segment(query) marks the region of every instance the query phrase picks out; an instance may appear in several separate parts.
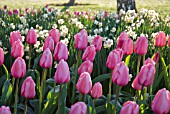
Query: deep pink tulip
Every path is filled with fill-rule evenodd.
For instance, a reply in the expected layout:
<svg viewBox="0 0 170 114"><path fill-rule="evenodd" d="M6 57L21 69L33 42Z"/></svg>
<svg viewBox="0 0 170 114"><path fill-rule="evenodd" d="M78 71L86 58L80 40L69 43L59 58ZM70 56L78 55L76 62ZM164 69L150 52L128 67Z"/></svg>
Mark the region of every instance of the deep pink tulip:
<svg viewBox="0 0 170 114"><path fill-rule="evenodd" d="M54 59L58 61L61 61L59 60L64 59L66 61L68 58L68 50L66 45L61 42L57 43L57 44L55 48L54 55Z"/></svg>
<svg viewBox="0 0 170 114"><path fill-rule="evenodd" d="M56 70L54 78L56 82L56 83L63 84L64 84L70 81L70 74L69 67L67 63L67 62L62 59L59 63Z"/></svg>
<svg viewBox="0 0 170 114"><path fill-rule="evenodd" d="M86 72L88 72L90 75L92 73L93 67L93 62L92 62L88 60L86 61L84 61L78 69L78 74L81 75L81 73Z"/></svg>
<svg viewBox="0 0 170 114"><path fill-rule="evenodd" d="M50 36L53 38L54 42L54 44L57 44L59 42L60 38L60 33L58 29L56 29L54 28L50 30L49 35Z"/></svg>
<svg viewBox="0 0 170 114"><path fill-rule="evenodd" d="M10 33L10 45L12 46L16 40L17 42L18 38L21 42L22 40L22 39L21 35L19 31L14 31Z"/></svg>
<svg viewBox="0 0 170 114"><path fill-rule="evenodd" d="M108 68L113 70L118 63L121 62L121 61L123 57L123 50L121 49L114 49L116 50L112 50L109 54L107 60L106 65Z"/></svg>
<svg viewBox="0 0 170 114"><path fill-rule="evenodd" d="M134 51L136 54L143 55L147 53L148 47L148 39L144 36L142 36L138 38L134 47Z"/></svg>
<svg viewBox="0 0 170 114"><path fill-rule="evenodd" d="M122 108L120 112L120 114L139 114L139 106L140 105L136 104L137 103L132 101L128 101L124 103Z"/></svg>
<svg viewBox="0 0 170 114"><path fill-rule="evenodd" d="M159 61L160 56L159 52L156 52L153 58L153 59L157 64Z"/></svg>
<svg viewBox="0 0 170 114"><path fill-rule="evenodd" d="M131 55L133 52L133 40L129 38L123 42L122 49L125 55Z"/></svg>
<svg viewBox="0 0 170 114"><path fill-rule="evenodd" d="M96 53L94 45L89 45L91 46L88 46L85 50L83 54L82 59L84 61L88 60L93 61L95 57Z"/></svg>
<svg viewBox="0 0 170 114"><path fill-rule="evenodd" d="M116 65L114 70L112 74L112 79L113 83L119 85L120 86L124 86L128 84L129 80L129 69L125 64L124 62L121 62Z"/></svg>
<svg viewBox="0 0 170 114"><path fill-rule="evenodd" d="M40 65L42 68L46 68L47 69L51 67L53 62L52 55L52 54L49 48L48 48L46 49L45 49L41 57L40 61Z"/></svg>
<svg viewBox="0 0 170 114"><path fill-rule="evenodd" d="M159 47L161 47L165 46L166 42L166 34L164 32L160 31L156 36L156 40L155 45Z"/></svg>
<svg viewBox="0 0 170 114"><path fill-rule="evenodd" d="M0 114L11 114L10 108L7 106L8 107L4 106L1 106L0 110Z"/></svg>
<svg viewBox="0 0 170 114"><path fill-rule="evenodd" d="M0 48L0 67L4 62L4 52L2 48Z"/></svg>
<svg viewBox="0 0 170 114"><path fill-rule="evenodd" d="M32 29L34 28L30 29L28 33L26 38L26 42L31 45L36 44L37 40L37 35L34 29Z"/></svg>
<svg viewBox="0 0 170 114"><path fill-rule="evenodd" d="M151 105L152 109L155 114L168 114L168 113L170 110L170 92L164 88L160 90L156 93L156 94L153 100Z"/></svg>
<svg viewBox="0 0 170 114"><path fill-rule="evenodd" d="M102 47L102 37L98 35L98 36L95 37L92 42L91 45L94 45L96 50L96 52L100 51Z"/></svg>
<svg viewBox="0 0 170 114"><path fill-rule="evenodd" d="M87 112L87 107L85 103L83 102L79 102L75 103L75 104L71 106L70 113L68 114L86 114Z"/></svg>
<svg viewBox="0 0 170 114"><path fill-rule="evenodd" d="M131 86L136 90L142 90L142 85L140 85L138 81L138 77L136 77L133 81L132 85Z"/></svg>
<svg viewBox="0 0 170 114"><path fill-rule="evenodd" d="M11 68L11 75L15 78L21 78L25 76L26 72L26 65L25 60L20 57L18 57L14 62Z"/></svg>
<svg viewBox="0 0 170 114"><path fill-rule="evenodd" d="M15 58L22 57L24 56L24 46L20 40L17 40L17 42L16 40L12 46L11 51L11 56Z"/></svg>
<svg viewBox="0 0 170 114"><path fill-rule="evenodd" d="M118 39L117 46L116 48L119 49L117 48L122 48L124 41L128 39L128 35L124 30L120 35Z"/></svg>
<svg viewBox="0 0 170 114"><path fill-rule="evenodd" d="M4 5L4 10L8 9L7 8L7 5Z"/></svg>
<svg viewBox="0 0 170 114"><path fill-rule="evenodd" d="M31 76L30 76L28 77L24 80L24 81L22 85L21 91L21 95L26 98L28 99L33 98L34 98L36 94L35 87L36 84L35 83Z"/></svg>
<svg viewBox="0 0 170 114"><path fill-rule="evenodd" d="M10 16L14 13L13 12L9 10L8 12L8 16L9 14Z"/></svg>
<svg viewBox="0 0 170 114"><path fill-rule="evenodd" d="M43 50L47 49L48 47L52 53L53 49L54 51L54 42L51 36L50 36L46 38L44 42Z"/></svg>
<svg viewBox="0 0 170 114"><path fill-rule="evenodd" d="M169 34L168 41L168 46L170 46L170 36Z"/></svg>
<svg viewBox="0 0 170 114"><path fill-rule="evenodd" d="M89 93L92 87L92 83L90 75L88 72L85 72L81 74L76 85L77 90L82 94L86 94Z"/></svg>
<svg viewBox="0 0 170 114"><path fill-rule="evenodd" d="M19 11L18 9L14 9L13 12L14 14L18 15Z"/></svg>
<svg viewBox="0 0 170 114"><path fill-rule="evenodd" d="M102 86L100 82L96 82L98 83L95 83L91 91L91 96L94 98L100 98L102 95Z"/></svg>
<svg viewBox="0 0 170 114"><path fill-rule="evenodd" d="M75 39L74 45L77 49L82 50L83 50L87 47L88 43L88 35L85 29L82 30L78 33L75 35L74 36L74 41Z"/></svg>
<svg viewBox="0 0 170 114"><path fill-rule="evenodd" d="M153 59L149 58L145 60L144 65L148 65L146 64L151 63L153 65L155 65L155 61Z"/></svg>

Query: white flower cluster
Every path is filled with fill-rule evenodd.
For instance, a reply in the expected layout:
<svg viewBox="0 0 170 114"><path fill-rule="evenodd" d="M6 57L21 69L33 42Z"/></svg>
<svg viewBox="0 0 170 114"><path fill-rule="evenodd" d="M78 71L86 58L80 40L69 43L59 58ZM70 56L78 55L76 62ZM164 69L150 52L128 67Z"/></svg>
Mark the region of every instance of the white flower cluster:
<svg viewBox="0 0 170 114"><path fill-rule="evenodd" d="M125 15L124 20L125 22L129 23L133 23L135 18L137 17L137 12L136 14L135 10L128 10Z"/></svg>
<svg viewBox="0 0 170 114"><path fill-rule="evenodd" d="M168 15L167 15L164 20L164 21L167 27L168 25L170 28L170 16Z"/></svg>
<svg viewBox="0 0 170 114"><path fill-rule="evenodd" d="M109 49L113 44L113 40L111 39L106 39L106 41L104 43L104 48L108 48Z"/></svg>
<svg viewBox="0 0 170 114"><path fill-rule="evenodd" d="M61 29L60 36L66 37L66 36L68 33L68 29L66 25L62 25L61 27L60 25L60 31Z"/></svg>

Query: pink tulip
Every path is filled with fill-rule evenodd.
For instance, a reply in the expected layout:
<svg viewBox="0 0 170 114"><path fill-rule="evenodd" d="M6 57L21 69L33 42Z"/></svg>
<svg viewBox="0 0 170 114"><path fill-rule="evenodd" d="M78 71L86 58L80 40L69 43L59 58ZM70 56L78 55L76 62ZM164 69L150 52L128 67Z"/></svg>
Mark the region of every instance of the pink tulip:
<svg viewBox="0 0 170 114"><path fill-rule="evenodd" d="M107 60L106 65L108 68L113 70L118 63L121 62L121 61L123 57L123 50L121 49L114 49L116 50L112 50L109 54Z"/></svg>
<svg viewBox="0 0 170 114"><path fill-rule="evenodd" d="M152 109L155 114L168 114L168 113L170 110L170 92L164 88L160 90L156 93L156 94L153 100L151 105Z"/></svg>
<svg viewBox="0 0 170 114"><path fill-rule="evenodd" d="M49 48L51 52L54 50L54 42L52 38L52 37L49 36L49 37L45 39L43 49L44 50L47 48Z"/></svg>
<svg viewBox="0 0 170 114"><path fill-rule="evenodd" d="M123 86L127 85L130 79L129 78L129 69L125 64L124 62L121 62L116 65L114 70L112 74L112 79L113 83L119 85L119 86Z"/></svg>
<svg viewBox="0 0 170 114"><path fill-rule="evenodd" d="M119 49L117 48L122 48L124 41L128 39L128 35L124 30L120 35L118 39L117 46L116 48Z"/></svg>
<svg viewBox="0 0 170 114"><path fill-rule="evenodd" d="M133 40L129 38L123 42L122 49L123 50L125 55L131 55L133 52Z"/></svg>
<svg viewBox="0 0 170 114"><path fill-rule="evenodd" d="M170 46L170 36L169 34L168 41L168 46Z"/></svg>
<svg viewBox="0 0 170 114"><path fill-rule="evenodd" d="M93 61L95 57L96 53L94 45L91 45L87 47L83 54L82 59L84 61L88 60Z"/></svg>
<svg viewBox="0 0 170 114"><path fill-rule="evenodd" d="M18 40L14 42L11 49L11 56L15 58L22 57L24 56L24 46L20 40Z"/></svg>
<svg viewBox="0 0 170 114"><path fill-rule="evenodd" d="M136 104L137 103L132 101L128 101L124 103L122 108L120 112L120 114L139 114L139 106L140 105Z"/></svg>
<svg viewBox="0 0 170 114"><path fill-rule="evenodd" d="M138 38L134 47L134 51L136 54L143 55L147 53L148 47L148 41L146 37L144 36L142 36Z"/></svg>
<svg viewBox="0 0 170 114"><path fill-rule="evenodd" d="M138 79L138 75L134 80L132 84L132 87L136 90L142 90L142 85L139 84Z"/></svg>
<svg viewBox="0 0 170 114"><path fill-rule="evenodd" d="M86 114L87 112L87 107L85 103L83 102L79 102L75 103L75 104L71 106L70 113L68 114Z"/></svg>
<svg viewBox="0 0 170 114"><path fill-rule="evenodd" d="M77 90L82 94L86 94L89 93L92 87L92 83L90 75L88 72L85 72L81 74L76 85Z"/></svg>
<svg viewBox="0 0 170 114"><path fill-rule="evenodd" d="M64 59L66 61L68 58L68 50L66 45L61 42L60 42L56 45L54 53L54 58L55 60L60 61L62 59Z"/></svg>
<svg viewBox="0 0 170 114"><path fill-rule="evenodd" d="M67 63L68 62L66 62L62 59L59 63L56 70L54 78L56 82L57 83L64 84L70 81L70 74L69 67Z"/></svg>
<svg viewBox="0 0 170 114"><path fill-rule="evenodd" d="M96 50L96 52L100 51L102 47L102 37L98 35L98 36L95 37L92 42L91 45L94 45Z"/></svg>
<svg viewBox="0 0 170 114"><path fill-rule="evenodd" d="M153 65L155 65L154 59L153 61L151 58L149 58L145 60L144 65L146 65L150 63Z"/></svg>
<svg viewBox="0 0 170 114"><path fill-rule="evenodd" d="M90 75L92 73L93 67L93 62L92 62L88 60L86 61L84 61L78 69L78 73L79 75L84 72L88 72Z"/></svg>
<svg viewBox="0 0 170 114"><path fill-rule="evenodd" d="M0 110L0 114L11 114L10 108L7 106L8 107L4 106L1 106Z"/></svg>
<svg viewBox="0 0 170 114"><path fill-rule="evenodd" d="M60 38L60 34L59 30L58 30L54 28L50 30L49 35L50 36L53 38L54 42L54 44L57 44L59 42Z"/></svg>
<svg viewBox="0 0 170 114"><path fill-rule="evenodd" d="M74 45L77 49L82 50L83 50L87 47L88 43L88 35L85 29L82 30L78 33L75 35L74 36L74 41L75 39Z"/></svg>
<svg viewBox="0 0 170 114"><path fill-rule="evenodd" d="M37 35L34 29L32 29L34 28L30 29L28 33L26 38L26 42L31 45L36 44L37 40Z"/></svg>
<svg viewBox="0 0 170 114"><path fill-rule="evenodd" d="M24 77L24 76L26 73L26 65L25 60L20 57L18 57L14 62L11 68L11 75L15 78L20 78Z"/></svg>
<svg viewBox="0 0 170 114"><path fill-rule="evenodd" d="M17 42L18 38L21 42L22 40L22 39L21 35L19 31L14 31L10 33L10 45L12 46L16 40Z"/></svg>
<svg viewBox="0 0 170 114"><path fill-rule="evenodd" d="M91 96L94 98L100 98L102 95L102 86L100 82L96 82L98 83L95 83L91 91Z"/></svg>
<svg viewBox="0 0 170 114"><path fill-rule="evenodd" d="M0 67L4 62L4 52L2 48L0 48Z"/></svg>
<svg viewBox="0 0 170 114"><path fill-rule="evenodd" d="M157 64L159 61L160 56L159 52L156 52L153 58L153 59Z"/></svg>
<svg viewBox="0 0 170 114"><path fill-rule="evenodd" d="M166 34L164 32L160 31L156 36L156 40L155 45L159 47L161 47L165 46L166 42Z"/></svg>
<svg viewBox="0 0 170 114"><path fill-rule="evenodd" d="M26 98L28 99L33 98L34 98L36 94L35 87L35 83L31 76L27 77L24 81L22 85L21 91L21 95Z"/></svg>
<svg viewBox="0 0 170 114"><path fill-rule="evenodd" d="M49 48L48 48L46 49L45 49L41 57L40 61L40 65L42 68L46 68L47 69L51 67L53 62L52 55L52 54Z"/></svg>

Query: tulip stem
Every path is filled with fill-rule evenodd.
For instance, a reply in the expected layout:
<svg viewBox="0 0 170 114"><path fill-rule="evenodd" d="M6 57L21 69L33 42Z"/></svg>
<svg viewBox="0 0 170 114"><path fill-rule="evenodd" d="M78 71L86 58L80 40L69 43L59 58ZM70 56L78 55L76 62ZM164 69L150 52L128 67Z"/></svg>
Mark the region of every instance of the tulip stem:
<svg viewBox="0 0 170 114"><path fill-rule="evenodd" d="M59 102L61 102L60 97L62 97L62 83L60 86L59 92L60 96L58 100L58 112L57 110L58 114L60 114L61 111L60 106L61 103Z"/></svg>
<svg viewBox="0 0 170 114"><path fill-rule="evenodd" d="M145 59L145 55L143 55L143 64L144 66Z"/></svg>
<svg viewBox="0 0 170 114"><path fill-rule="evenodd" d="M30 69L31 65L30 67L31 59L32 47L32 45L29 45L29 58L28 65L28 69Z"/></svg>
<svg viewBox="0 0 170 114"><path fill-rule="evenodd" d="M139 72L140 63L141 59L141 56L139 54L138 58L137 69L137 75Z"/></svg>
<svg viewBox="0 0 170 114"><path fill-rule="evenodd" d="M108 102L110 102L111 99L111 96L110 96L111 95L111 86L112 86L112 73L111 73L110 81L109 81L109 98L108 98ZM113 71L112 71L113 72Z"/></svg>
<svg viewBox="0 0 170 114"><path fill-rule="evenodd" d="M122 87L118 86L117 85L116 96L114 107L114 114L116 114L117 100L118 102L119 93L121 89L121 88Z"/></svg>
<svg viewBox="0 0 170 114"><path fill-rule="evenodd" d="M17 114L17 101L18 97L17 99L18 93L18 89L19 79L17 77L16 84L15 97L14 112L14 114Z"/></svg>
<svg viewBox="0 0 170 114"><path fill-rule="evenodd" d="M27 110L27 103L28 99L26 97L25 101L24 114L26 114Z"/></svg>
<svg viewBox="0 0 170 114"><path fill-rule="evenodd" d="M3 66L6 76L6 80L9 80L10 77L9 77L7 68L6 67L3 63L2 65Z"/></svg>
<svg viewBox="0 0 170 114"><path fill-rule="evenodd" d="M84 94L79 93L79 101L82 101L83 95Z"/></svg>

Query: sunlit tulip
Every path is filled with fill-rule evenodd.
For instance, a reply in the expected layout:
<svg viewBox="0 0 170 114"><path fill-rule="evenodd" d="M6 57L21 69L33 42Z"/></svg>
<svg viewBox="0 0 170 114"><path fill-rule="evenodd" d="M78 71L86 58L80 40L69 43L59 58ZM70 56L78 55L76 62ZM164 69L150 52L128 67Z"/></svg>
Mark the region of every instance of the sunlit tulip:
<svg viewBox="0 0 170 114"><path fill-rule="evenodd" d="M165 46L166 42L166 34L164 32L160 31L156 36L156 40L155 45L159 47L161 47Z"/></svg>
<svg viewBox="0 0 170 114"><path fill-rule="evenodd" d="M37 40L37 35L34 29L32 28L31 28L28 33L26 38L26 42L29 44L34 45L32 44L36 44Z"/></svg>
<svg viewBox="0 0 170 114"><path fill-rule="evenodd" d="M102 86L100 82L96 82L98 83L95 83L91 91L91 96L94 98L100 98L102 95Z"/></svg>
<svg viewBox="0 0 170 114"><path fill-rule="evenodd" d="M84 61L78 69L78 73L79 75L84 72L88 72L90 75L92 73L93 67L93 62L92 62L88 60L86 61Z"/></svg>
<svg viewBox="0 0 170 114"><path fill-rule="evenodd" d="M66 45L61 42L60 42L56 45L54 53L54 58L55 60L60 61L62 59L64 59L66 61L68 58L68 50Z"/></svg>
<svg viewBox="0 0 170 114"><path fill-rule="evenodd" d="M87 107L85 103L83 102L79 102L75 103L75 104L71 106L70 113L68 114L87 114Z"/></svg>
<svg viewBox="0 0 170 114"><path fill-rule="evenodd" d="M137 103L132 101L128 101L124 103L122 108L120 112L120 114L139 114L139 106L140 105L136 104Z"/></svg>
<svg viewBox="0 0 170 114"><path fill-rule="evenodd" d="M136 42L134 47L134 51L136 54L143 55L147 53L148 47L148 39L144 36L142 36L138 38Z"/></svg>
<svg viewBox="0 0 170 114"><path fill-rule="evenodd" d="M48 47L50 50L51 51L55 50L54 49L54 42L51 36L50 36L46 38L44 42L43 50L47 49Z"/></svg>
<svg viewBox="0 0 170 114"><path fill-rule="evenodd" d="M0 67L4 62L4 52L2 48L0 48Z"/></svg>
<svg viewBox="0 0 170 114"><path fill-rule="evenodd" d="M82 59L84 61L88 60L93 61L95 57L96 53L94 45L91 45L87 47L83 54Z"/></svg>
<svg viewBox="0 0 170 114"><path fill-rule="evenodd" d="M92 42L91 45L94 45L96 50L96 52L100 51L102 47L102 37L98 35L98 36L95 37Z"/></svg>
<svg viewBox="0 0 170 114"><path fill-rule="evenodd" d="M133 52L133 40L129 38L123 42L122 49L125 55L131 55Z"/></svg>
<svg viewBox="0 0 170 114"><path fill-rule="evenodd" d="M116 48L119 49L117 48L122 48L124 41L128 39L128 35L124 30L120 35L118 39Z"/></svg>
<svg viewBox="0 0 170 114"><path fill-rule="evenodd" d="M0 114L11 114L10 108L7 106L8 107L4 106L1 106L0 110Z"/></svg>
<svg viewBox="0 0 170 114"><path fill-rule="evenodd" d="M157 64L159 61L160 56L159 52L156 52L153 58L153 59Z"/></svg>
<svg viewBox="0 0 170 114"><path fill-rule="evenodd" d="M24 46L20 40L17 40L17 42L16 40L12 46L11 51L11 56L15 58L22 57L24 56Z"/></svg>
<svg viewBox="0 0 170 114"><path fill-rule="evenodd" d="M168 41L168 46L170 46L170 36L169 34Z"/></svg>
<svg viewBox="0 0 170 114"><path fill-rule="evenodd" d="M18 40L18 38L21 42L22 40L22 39L21 35L19 31L14 31L10 33L10 45L12 46L14 42Z"/></svg>
<svg viewBox="0 0 170 114"><path fill-rule="evenodd" d="M140 85L138 81L138 77L137 77L133 80L132 87L136 90L141 90L142 89L142 85Z"/></svg>
<svg viewBox="0 0 170 114"><path fill-rule="evenodd" d="M60 34L59 30L58 30L54 28L50 30L49 35L50 36L53 38L54 42L54 44L57 44L59 42L60 38Z"/></svg>

